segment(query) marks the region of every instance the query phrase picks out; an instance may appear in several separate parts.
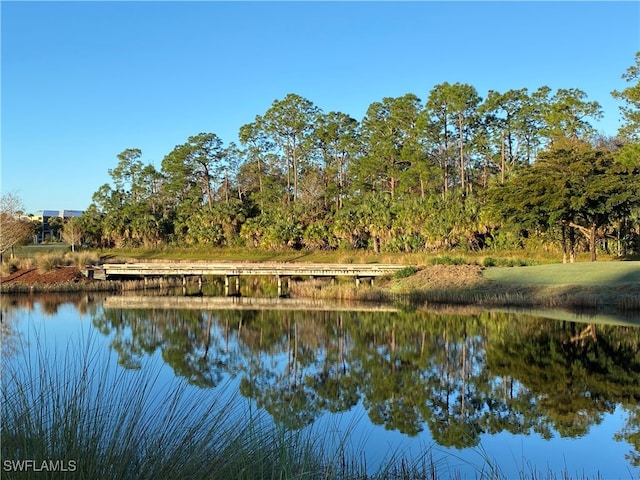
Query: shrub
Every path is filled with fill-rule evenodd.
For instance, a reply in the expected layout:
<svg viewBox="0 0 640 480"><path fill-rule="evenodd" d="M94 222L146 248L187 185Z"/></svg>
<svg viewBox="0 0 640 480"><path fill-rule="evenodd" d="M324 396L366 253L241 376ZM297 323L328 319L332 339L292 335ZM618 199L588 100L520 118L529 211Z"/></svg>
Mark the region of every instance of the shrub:
<svg viewBox="0 0 640 480"><path fill-rule="evenodd" d="M5 262L3 262L1 267L2 269L1 271L3 276L7 276L10 275L19 269L18 264L16 261L12 260Z"/></svg>
<svg viewBox="0 0 640 480"><path fill-rule="evenodd" d="M43 273L49 272L60 266L64 266L67 262L63 254L50 253L37 256L35 260L37 269Z"/></svg>
<svg viewBox="0 0 640 480"><path fill-rule="evenodd" d="M461 257L452 257L448 255L441 255L443 256L431 258L430 263L433 265L463 265L467 263L465 259Z"/></svg>
<svg viewBox="0 0 640 480"><path fill-rule="evenodd" d="M396 272L395 271L394 278L399 279L408 277L415 274L418 270L414 267L412 266L408 266Z"/></svg>
<svg viewBox="0 0 640 480"><path fill-rule="evenodd" d="M498 262L495 258L489 257L485 257L483 260L482 265L485 267L490 267L495 266L499 263Z"/></svg>
<svg viewBox="0 0 640 480"><path fill-rule="evenodd" d="M90 265L94 265L99 263L99 259L97 255L87 252L80 253L76 253L69 256L69 261L77 266L81 268Z"/></svg>

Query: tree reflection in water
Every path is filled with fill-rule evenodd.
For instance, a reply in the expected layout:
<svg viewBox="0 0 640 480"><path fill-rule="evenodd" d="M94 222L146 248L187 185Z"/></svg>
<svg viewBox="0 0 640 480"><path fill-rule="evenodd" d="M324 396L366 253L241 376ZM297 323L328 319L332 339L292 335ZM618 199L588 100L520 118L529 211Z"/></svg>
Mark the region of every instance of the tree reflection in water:
<svg viewBox="0 0 640 480"><path fill-rule="evenodd" d="M521 314L488 312L471 315L441 314L418 312L373 313L367 312L140 310L104 309L94 316L94 325L111 339L111 345L118 353L121 366L138 369L142 358L159 350L177 375L200 387L214 387L227 375L240 375L240 393L253 399L279 422L300 429L325 412L345 412L361 402L373 423L414 436L426 427L441 446L461 448L478 445L481 433L539 434L548 439L556 432L563 437L580 437L620 405L628 414L627 424L615 437L633 444L635 451L628 457L633 465L640 465L640 328L581 324L530 317Z"/></svg>
<svg viewBox="0 0 640 480"><path fill-rule="evenodd" d="M539 434L542 438L584 436L618 407L626 414L626 422L613 439L628 442L634 449L626 456L631 465L640 467L640 327L599 325L545 319L521 314L488 311L465 315L416 311L378 312L332 311L124 309L101 308L99 298L79 296L71 300L46 297L42 313L51 316L62 302L71 302L82 314L89 313L97 330L107 337L123 368L140 369L145 357L159 353L177 376L200 388L215 388L227 377L239 377L241 394L253 400L272 415L274 420L293 428L303 428L325 413L347 412L360 403L374 424L412 436L427 428L439 446L461 448L477 446L481 435L507 432L518 435ZM8 353L16 331L10 313L19 308L30 311L34 306L6 296L2 300L2 332L3 354Z"/></svg>

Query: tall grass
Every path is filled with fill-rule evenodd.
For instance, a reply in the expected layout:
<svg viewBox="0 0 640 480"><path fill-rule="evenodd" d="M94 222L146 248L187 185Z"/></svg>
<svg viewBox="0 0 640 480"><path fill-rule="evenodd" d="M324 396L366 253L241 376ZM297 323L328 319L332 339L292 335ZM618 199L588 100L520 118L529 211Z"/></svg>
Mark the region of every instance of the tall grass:
<svg viewBox="0 0 640 480"><path fill-rule="evenodd" d="M404 458L401 463L393 459L376 474L368 476L365 462L346 452L343 440L335 452L329 452L323 441L327 437L320 432L289 430L271 425L261 413L251 409L247 400L220 387L215 390L195 390L179 379L163 383L159 367L132 372L115 366L112 356L100 353L90 338L83 344L70 346L62 355L45 352L37 337L34 347L9 360L3 359L1 452L3 461L2 479L56 478L128 480L139 479L349 479L381 478L426 479L430 470L412 466ZM58 471L18 471L6 468L6 461L14 462L19 460L34 460L36 467L47 461L58 462Z"/></svg>
<svg viewBox="0 0 640 480"><path fill-rule="evenodd" d="M39 272L44 273L52 271L58 267L65 266L68 264L67 261L62 253L47 253L35 257L35 263Z"/></svg>
<svg viewBox="0 0 640 480"><path fill-rule="evenodd" d="M627 294L629 295L624 295L620 297L617 301L617 306L619 310L624 311L629 311L640 310L640 295L636 294L637 295Z"/></svg>
<svg viewBox="0 0 640 480"><path fill-rule="evenodd" d="M399 480L433 480L463 477L447 469L447 476L440 475L430 447L415 461L393 451L374 474L367 472L366 458L349 448L348 432L332 447L331 431L305 430L297 431L275 426L245 399L229 391L231 383L213 390L196 389L177 379L164 383L159 363L147 365L140 371L129 371L116 366L112 356L100 350L90 335L69 346L63 353L45 351L36 332L30 349L23 348L15 357L3 360L0 448L3 479L158 479L220 479ZM489 457L474 477L480 480L502 480L506 478ZM30 469L21 472L6 466L20 460L32 460L37 467L47 461L55 463L59 468L49 471ZM533 470L529 474L522 472L520 479L570 479L569 475L542 474Z"/></svg>
<svg viewBox="0 0 640 480"><path fill-rule="evenodd" d="M50 272L58 267L75 265L81 268L90 265L95 265L99 263L100 259L96 253L86 251L78 252L67 252L59 249L57 250L44 250L37 252L30 256L21 255L14 258L4 258L2 264L2 275L8 275L19 269L27 269L36 268L42 273Z"/></svg>

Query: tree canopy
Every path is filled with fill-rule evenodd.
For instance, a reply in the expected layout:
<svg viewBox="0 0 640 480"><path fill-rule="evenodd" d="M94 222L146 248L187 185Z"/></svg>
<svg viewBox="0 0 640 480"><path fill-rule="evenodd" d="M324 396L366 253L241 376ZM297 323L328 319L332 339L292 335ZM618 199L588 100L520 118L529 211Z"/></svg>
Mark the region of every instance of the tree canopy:
<svg viewBox="0 0 640 480"><path fill-rule="evenodd" d="M373 101L360 121L341 111L325 112L310 100L291 92L239 129L240 146L227 144L212 131L192 135L166 155L159 168L144 162L143 151L130 147L117 156L117 166L109 171L113 182L99 188L82 224L86 242L104 246L183 245L247 245L262 248L360 248L375 251L431 251L525 246L533 239L543 240L571 260L577 251L588 250L594 260L598 250L622 253L639 253L640 245L638 169L640 164L638 97L638 55L635 64L623 76L631 86L612 95L627 103L622 109L625 122L617 138L602 138L591 123L602 116L602 107L577 88L492 90L483 98L472 85L446 82L434 86L422 100L414 93Z"/></svg>
<svg viewBox="0 0 640 480"><path fill-rule="evenodd" d="M538 156L537 162L510 182L497 188L492 192L494 204L504 217L519 224L548 231L560 231L564 255L574 262L576 243L574 229L586 236L592 261L596 261L596 234L613 220L630 217L633 206L640 204L640 169L626 166L615 158L614 153L601 148L597 148L586 142L570 138L562 137Z"/></svg>

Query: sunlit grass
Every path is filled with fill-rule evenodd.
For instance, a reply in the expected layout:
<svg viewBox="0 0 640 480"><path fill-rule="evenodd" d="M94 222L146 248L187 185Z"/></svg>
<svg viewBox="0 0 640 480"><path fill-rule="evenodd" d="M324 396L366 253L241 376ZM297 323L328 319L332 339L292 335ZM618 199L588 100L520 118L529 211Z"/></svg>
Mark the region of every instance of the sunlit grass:
<svg viewBox="0 0 640 480"><path fill-rule="evenodd" d="M640 284L640 262L585 262L569 264L555 264L532 266L511 269L507 268L490 268L483 271L486 279L506 284L519 285L553 286L574 285L592 286L599 285L606 285L610 286L632 284Z"/></svg>
<svg viewBox="0 0 640 480"><path fill-rule="evenodd" d="M36 255L51 253L58 253L62 254L71 250L70 245L65 243L44 243L40 244L32 244L20 246L14 248L14 253L16 257L32 257Z"/></svg>
<svg viewBox="0 0 640 480"><path fill-rule="evenodd" d="M576 310L583 309L600 309L630 312L640 310L640 292L637 287L640 283L636 279L634 266L625 262L625 267L617 267L623 263L612 263L599 267L600 276L590 283L561 285L553 283L563 281L563 276L539 277L527 275L528 269L534 267L518 268L494 267L482 270L489 279L465 286L446 286L413 280L409 270L403 271L403 275L376 279L373 286L364 283L358 287L352 280L330 282L326 280L310 280L290 283L290 292L293 297L386 303L404 301L416 306L432 304L471 305L490 307L538 307ZM613 271L619 276L610 284L599 284L612 278ZM555 270L554 265L548 265L550 270ZM512 273L513 277L502 278ZM541 283L544 279L548 284Z"/></svg>
<svg viewBox="0 0 640 480"><path fill-rule="evenodd" d="M250 262L295 262L365 264L369 263L416 264L425 256L418 254L397 254L389 253L375 254L371 252L361 251L321 250L295 250L291 249L273 250L242 248L178 248L166 247L158 250L133 249L127 250L110 250L100 251L101 255L111 259L164 260L186 260Z"/></svg>
<svg viewBox="0 0 640 480"><path fill-rule="evenodd" d="M340 250L284 249L270 250L245 247L185 247L163 246L156 248L129 248L94 250L92 255L114 259L161 260L245 261L275 261L292 262L296 261L336 263L391 263L412 265L451 264L452 258L457 263L482 265L486 263L502 266L532 265L561 262L562 254L556 249L532 248L508 250L479 250L475 251L462 249L407 253L393 252L376 253L363 250ZM70 251L70 245L63 243L18 246L15 251L17 257L24 258L32 257L45 253L62 253ZM615 255L600 254L598 258L599 263L620 259ZM582 252L577 254L577 262L588 262L591 255L587 252Z"/></svg>
<svg viewBox="0 0 640 480"><path fill-rule="evenodd" d="M486 258L491 258L494 265L528 265L559 262L560 258L556 252L524 251L487 251L423 252L401 253L384 252L380 253L358 250L295 250L291 249L269 250L240 247L214 248L196 247L183 248L175 247L164 247L159 249L116 249L99 251L101 255L111 259L168 260L243 261L262 261L344 263L350 264L383 263L412 265L417 266L439 264L475 264L482 265Z"/></svg>

